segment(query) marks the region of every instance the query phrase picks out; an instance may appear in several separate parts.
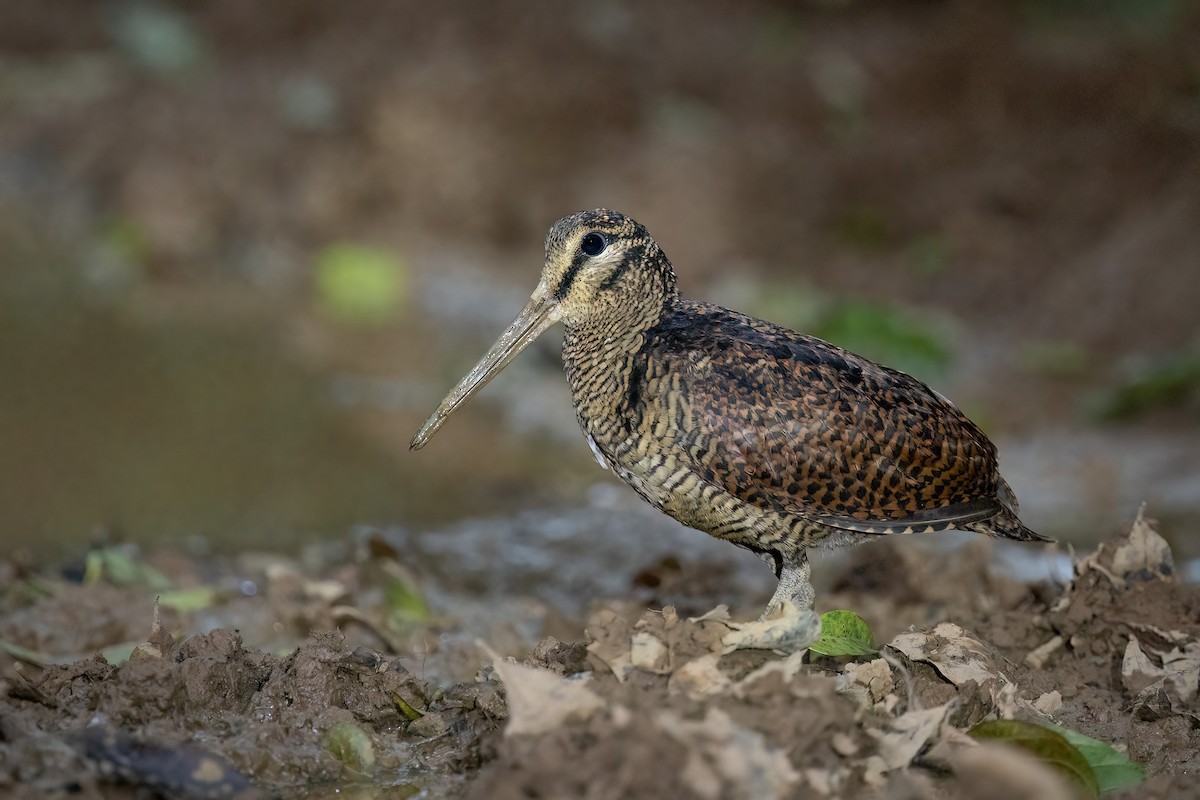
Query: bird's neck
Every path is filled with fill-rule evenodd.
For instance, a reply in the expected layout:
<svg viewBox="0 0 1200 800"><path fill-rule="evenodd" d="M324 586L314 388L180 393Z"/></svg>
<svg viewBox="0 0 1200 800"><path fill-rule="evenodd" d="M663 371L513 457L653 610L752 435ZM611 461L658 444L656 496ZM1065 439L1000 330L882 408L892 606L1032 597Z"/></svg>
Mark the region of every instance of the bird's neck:
<svg viewBox="0 0 1200 800"><path fill-rule="evenodd" d="M586 432L602 444L621 427L612 425L631 413L629 403L631 382L638 380L635 364L644 344L646 332L658 324L679 299L672 285L671 291L655 293L652 303L644 296L626 308L615 307L608 313L595 315L579 323L567 326L564 333L563 354L564 366L580 421Z"/></svg>

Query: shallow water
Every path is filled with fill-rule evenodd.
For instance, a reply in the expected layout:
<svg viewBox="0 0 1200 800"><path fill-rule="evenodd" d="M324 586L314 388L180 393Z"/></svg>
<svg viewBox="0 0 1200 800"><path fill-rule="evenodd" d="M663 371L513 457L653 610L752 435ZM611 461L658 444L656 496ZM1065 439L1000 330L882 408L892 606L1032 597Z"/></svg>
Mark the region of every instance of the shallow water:
<svg viewBox="0 0 1200 800"><path fill-rule="evenodd" d="M652 561L670 555L725 558L723 546L676 526L595 465L579 433L558 361L556 333L551 332L462 410L424 451L408 453L406 439L443 392L471 364L521 300L521 291L471 268L447 269L443 254L423 261L413 307L396 331L370 344L396 367L380 374L340 355L360 339L328 337L335 355L314 359L267 325L202 316L141 318L119 307L97 307L65 292L40 305L17 304L15 292L0 293L3 338L21 346L0 348L0 442L0 546L61 555L100 538L182 543L204 550L289 549L300 542L339 539L358 525L399 530L413 549L446 566L445 575L476 591L470 576L490 571L488 593L543 582L550 573L573 576L601 595L620 591L602 580L608 559ZM1200 555L1200 463L1194 457L1200 438L1194 430L1163 431L1148 424L1101 428L1057 424L1050 417L998 436L1002 468L1019 497L1027 524L1064 542L1086 547L1126 527L1144 501L1183 561ZM629 542L603 552L591 544L620 542L629 529L637 531ZM551 604L568 608L578 599L564 588ZM473 287L445 303L456 285Z"/></svg>

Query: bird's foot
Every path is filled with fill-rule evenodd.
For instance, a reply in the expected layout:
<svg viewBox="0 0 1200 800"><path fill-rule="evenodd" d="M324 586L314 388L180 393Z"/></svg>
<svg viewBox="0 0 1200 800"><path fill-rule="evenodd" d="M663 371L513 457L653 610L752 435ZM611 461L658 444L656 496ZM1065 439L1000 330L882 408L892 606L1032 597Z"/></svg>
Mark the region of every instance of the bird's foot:
<svg viewBox="0 0 1200 800"><path fill-rule="evenodd" d="M757 621L733 625L731 631L721 639L726 652L742 649L763 649L794 653L804 650L821 638L821 616L810 608L800 608L788 599L782 603L777 614L769 618L765 615Z"/></svg>
<svg viewBox="0 0 1200 800"><path fill-rule="evenodd" d="M802 552L795 563L788 563L781 569L779 585L766 609L757 621L738 625L722 639L727 652L738 649L768 649L794 653L805 649L820 639L821 631L821 618L813 609L814 593L810 580L810 565Z"/></svg>
<svg viewBox="0 0 1200 800"><path fill-rule="evenodd" d="M770 601L759 619L760 622L777 615L784 606L789 604L801 610L812 610L815 598L815 592L811 583L811 568L806 556L801 552L795 563L785 563L780 572L779 583Z"/></svg>

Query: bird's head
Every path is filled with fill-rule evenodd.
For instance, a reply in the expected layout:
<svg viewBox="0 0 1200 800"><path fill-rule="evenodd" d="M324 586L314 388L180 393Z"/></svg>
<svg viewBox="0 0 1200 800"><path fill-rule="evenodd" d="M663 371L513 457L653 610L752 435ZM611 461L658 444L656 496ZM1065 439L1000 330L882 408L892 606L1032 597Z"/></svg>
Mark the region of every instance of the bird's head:
<svg viewBox="0 0 1200 800"><path fill-rule="evenodd" d="M615 318L634 324L643 306L660 303L675 292L675 277L669 262L643 225L615 211L599 209L574 214L559 220L549 231L546 241L546 257L541 279L534 296L541 294L556 316L568 326L583 324L596 317Z"/></svg>
<svg viewBox="0 0 1200 800"><path fill-rule="evenodd" d="M504 333L434 411L410 445L413 450L423 447L450 414L510 363L527 346L555 322L562 321L569 329L598 322L631 330L648 325L661 313L664 303L676 295L675 277L668 260L643 226L618 212L599 209L575 213L556 222L547 234L545 261L540 280L526 306Z"/></svg>

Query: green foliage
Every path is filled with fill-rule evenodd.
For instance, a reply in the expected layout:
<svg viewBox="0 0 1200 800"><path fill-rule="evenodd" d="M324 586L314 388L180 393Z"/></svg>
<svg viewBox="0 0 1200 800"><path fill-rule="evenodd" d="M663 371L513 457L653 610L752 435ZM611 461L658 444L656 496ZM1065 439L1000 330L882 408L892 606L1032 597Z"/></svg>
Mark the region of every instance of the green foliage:
<svg viewBox="0 0 1200 800"><path fill-rule="evenodd" d="M833 297L809 285L767 286L751 289L731 283L728 290L733 305L745 307L755 315L798 331L806 332L891 367L925 378L932 378L944 372L952 360L952 325L947 317L879 304Z"/></svg>
<svg viewBox="0 0 1200 800"><path fill-rule="evenodd" d="M86 557L83 583L90 585L104 579L117 586L144 585L159 592L168 592L172 587L170 580L158 570L140 561L135 548L124 546L115 546L92 550Z"/></svg>
<svg viewBox="0 0 1200 800"><path fill-rule="evenodd" d="M821 614L821 638L809 647L811 651L826 656L856 656L869 655L877 652L869 625L856 613L849 610L832 610Z"/></svg>
<svg viewBox="0 0 1200 800"><path fill-rule="evenodd" d="M1200 398L1200 346L1194 345L1190 348L1172 353L1161 359L1147 364L1135 374L1098 395L1093 402L1094 413L1099 419L1110 420L1128 419L1160 408L1181 405L1190 399Z"/></svg>
<svg viewBox="0 0 1200 800"><path fill-rule="evenodd" d="M182 613L186 613L206 609L214 605L220 593L216 587L208 586L197 586L191 588L162 592L159 596L159 605L164 608L170 608Z"/></svg>
<svg viewBox="0 0 1200 800"><path fill-rule="evenodd" d="M393 254L384 250L354 243L341 243L328 246L319 253L316 262L315 288L319 310L327 317L337 322L359 325L376 325L388 322L396 316L405 294L405 268L401 261Z"/></svg>
<svg viewBox="0 0 1200 800"><path fill-rule="evenodd" d="M1057 725L1044 726L1033 723L1015 720L992 720L979 723L967 732L975 739L1000 741L1025 749L1093 797L1109 792L1139 785L1144 778L1144 769L1106 743Z"/></svg>
<svg viewBox="0 0 1200 800"><path fill-rule="evenodd" d="M429 609L415 583L400 575L388 575L384 580L384 594L389 623L396 628L402 628L411 623L428 621L430 617Z"/></svg>
<svg viewBox="0 0 1200 800"><path fill-rule="evenodd" d="M370 735L357 725L349 722L335 724L325 736L325 748L332 756L354 772L367 776L373 771L375 763L375 755Z"/></svg>
<svg viewBox="0 0 1200 800"><path fill-rule="evenodd" d="M120 216L112 219L101 229L99 238L102 243L123 258L135 264L141 265L146 261L149 253L149 241L146 232L137 220L130 216Z"/></svg>
<svg viewBox="0 0 1200 800"><path fill-rule="evenodd" d="M820 323L811 330L813 334L866 357L897 369L921 375L936 374L944 370L952 358L946 332L936 322L893 307L857 301L846 300L834 304L824 315Z"/></svg>
<svg viewBox="0 0 1200 800"><path fill-rule="evenodd" d="M131 59L147 70L164 75L174 75L188 72L202 65L208 59L208 49L188 16L182 11L169 5L147 2L128 2L116 6L109 14L109 29L120 46Z"/></svg>
<svg viewBox="0 0 1200 800"><path fill-rule="evenodd" d="M974 739L998 741L1024 749L1092 797L1099 796L1099 787L1095 774L1083 754L1070 743L1061 733L1036 724L1018 720L990 720L979 723L967 732Z"/></svg>
<svg viewBox="0 0 1200 800"><path fill-rule="evenodd" d="M1086 736L1073 730L1055 725L1048 726L1062 735L1083 755L1094 772L1101 794L1139 785L1144 779L1145 771L1143 767L1131 761L1127 755L1118 751L1107 743Z"/></svg>
<svg viewBox="0 0 1200 800"><path fill-rule="evenodd" d="M424 716L421 712L416 709L401 696L397 693L393 693L393 702L404 716L411 722L416 720Z"/></svg>
<svg viewBox="0 0 1200 800"><path fill-rule="evenodd" d="M103 648L99 651L101 656L111 665L118 666L123 664L129 661L134 651L141 642L126 642Z"/></svg>
<svg viewBox="0 0 1200 800"><path fill-rule="evenodd" d="M1031 341L1021 344L1019 355L1021 362L1027 370L1051 377L1068 379L1081 377L1087 373L1092 363L1091 355L1085 347L1077 342L1065 341Z"/></svg>

